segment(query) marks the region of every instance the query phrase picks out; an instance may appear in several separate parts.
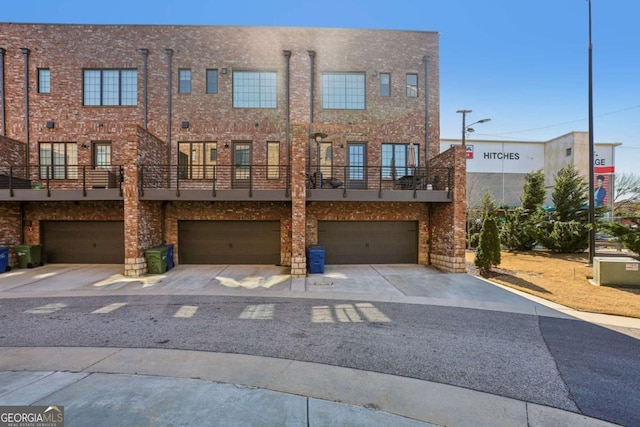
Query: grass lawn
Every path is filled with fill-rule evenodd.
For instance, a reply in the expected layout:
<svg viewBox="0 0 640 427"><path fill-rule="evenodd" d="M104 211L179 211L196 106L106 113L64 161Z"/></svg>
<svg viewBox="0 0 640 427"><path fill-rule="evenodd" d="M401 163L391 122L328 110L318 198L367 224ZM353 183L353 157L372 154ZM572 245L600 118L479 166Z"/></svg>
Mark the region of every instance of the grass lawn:
<svg viewBox="0 0 640 427"><path fill-rule="evenodd" d="M593 277L593 268L586 266L588 259L588 254L556 254L549 252L536 250L529 252L501 252L501 264L492 271L486 278L497 283L582 311L617 315L640 318L640 288L619 288L591 285L588 279ZM466 257L468 273L478 275L477 268L472 264L476 253L467 250Z"/></svg>

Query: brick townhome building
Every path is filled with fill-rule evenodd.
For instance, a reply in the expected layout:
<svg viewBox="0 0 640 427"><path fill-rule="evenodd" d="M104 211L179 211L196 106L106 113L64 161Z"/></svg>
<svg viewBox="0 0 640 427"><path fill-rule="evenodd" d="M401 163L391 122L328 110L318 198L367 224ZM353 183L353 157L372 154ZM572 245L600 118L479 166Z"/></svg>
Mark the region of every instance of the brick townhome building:
<svg viewBox="0 0 640 427"><path fill-rule="evenodd" d="M138 276L147 272L143 250L165 242L175 244L175 263L233 263L290 265L294 278L306 275L306 251L309 245L324 244L327 263L421 263L456 272L464 272L465 154L461 146L439 153L439 63L438 34L433 32L310 28L10 24L0 25L0 245L42 244L48 263L123 263L125 275Z"/></svg>

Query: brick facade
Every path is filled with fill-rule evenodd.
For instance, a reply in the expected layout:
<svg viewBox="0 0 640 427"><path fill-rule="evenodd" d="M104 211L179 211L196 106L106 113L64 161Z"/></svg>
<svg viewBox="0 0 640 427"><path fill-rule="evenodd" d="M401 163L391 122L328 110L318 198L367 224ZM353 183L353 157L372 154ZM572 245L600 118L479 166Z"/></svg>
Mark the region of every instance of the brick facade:
<svg viewBox="0 0 640 427"><path fill-rule="evenodd" d="M439 35L433 32L303 28L252 27L82 25L0 24L0 48L4 48L6 137L1 137L0 165L22 164L19 159L29 153L29 164L38 166L40 142L75 142L78 146L78 165L92 164L92 144L100 140L112 143L112 165L123 166L122 200L72 203L28 202L23 210L33 221L60 218L59 206L64 206L70 218L95 220L115 218L125 221L125 273L133 277L145 273L144 250L164 242L177 243L177 222L182 219L214 219L279 220L281 224L281 264L290 266L294 278L306 275L306 247L317 240L316 221L328 218L350 220L416 220L419 225L419 261L453 271L463 271L464 257L464 152L439 153ZM346 165L348 142L365 142L367 165L381 165L382 143L418 144L420 166L454 167L454 203L380 202L307 202L307 169L312 161L309 135L313 132L327 133L335 165ZM221 165L233 165L233 145L238 142L251 143L251 164L266 165L267 142L279 142L280 164L290 168L290 199L280 202L142 200L140 174L142 165L176 166L181 142L217 142L217 162ZM83 73L85 69L137 69L137 101L135 106L83 106ZM233 108L233 71L268 71L276 73L276 108ZM322 108L322 73L364 73L366 108L359 110ZM0 221L7 242L15 242L22 233L15 227L20 204L0 199L0 209L7 213ZM51 70L51 93L38 93L38 70L42 67ZM218 70L218 93L206 93L206 69ZM178 92L180 69L191 69L191 92ZM418 75L418 96L407 97L406 74ZM390 73L390 96L380 96L380 73ZM28 62L29 112L25 111L24 92L25 58ZM30 231L24 240L37 243L39 236Z"/></svg>

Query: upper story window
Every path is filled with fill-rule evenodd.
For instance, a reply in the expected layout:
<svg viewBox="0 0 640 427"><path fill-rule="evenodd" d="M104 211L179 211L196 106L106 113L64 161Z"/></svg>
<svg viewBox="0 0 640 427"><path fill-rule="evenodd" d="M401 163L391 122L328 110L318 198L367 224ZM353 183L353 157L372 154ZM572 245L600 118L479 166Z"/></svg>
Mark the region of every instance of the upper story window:
<svg viewBox="0 0 640 427"><path fill-rule="evenodd" d="M38 71L38 93L46 93L46 94L50 93L50 69L46 68L39 68Z"/></svg>
<svg viewBox="0 0 640 427"><path fill-rule="evenodd" d="M410 73L406 75L406 93L407 97L418 97L418 76L419 75Z"/></svg>
<svg viewBox="0 0 640 427"><path fill-rule="evenodd" d="M215 175L215 167L217 164L217 142L179 142L178 162L179 166L179 179L212 179Z"/></svg>
<svg viewBox="0 0 640 427"><path fill-rule="evenodd" d="M206 69L206 94L214 94L218 93L218 69Z"/></svg>
<svg viewBox="0 0 640 427"><path fill-rule="evenodd" d="M39 143L39 152L40 174L41 179L78 179L77 143L51 142Z"/></svg>
<svg viewBox="0 0 640 427"><path fill-rule="evenodd" d="M233 108L276 108L277 93L276 88L276 72L237 71L233 71Z"/></svg>
<svg viewBox="0 0 640 427"><path fill-rule="evenodd" d="M137 70L133 69L124 69L120 70L108 69L103 69L99 70L84 70L83 95L83 105L88 106L132 106L137 105Z"/></svg>
<svg viewBox="0 0 640 427"><path fill-rule="evenodd" d="M381 73L379 74L380 84L380 96L385 97L389 97L390 95L390 73Z"/></svg>
<svg viewBox="0 0 640 427"><path fill-rule="evenodd" d="M280 143L276 141L267 142L267 179L280 179Z"/></svg>
<svg viewBox="0 0 640 427"><path fill-rule="evenodd" d="M180 69L179 72L179 93L191 93L191 70L189 69Z"/></svg>
<svg viewBox="0 0 640 427"><path fill-rule="evenodd" d="M419 144L386 143L382 143L382 179L397 179L404 176L413 175L414 168L419 167ZM410 152L411 147L413 147L413 153Z"/></svg>
<svg viewBox="0 0 640 427"><path fill-rule="evenodd" d="M365 109L365 73L326 73L322 75L322 108L327 109Z"/></svg>

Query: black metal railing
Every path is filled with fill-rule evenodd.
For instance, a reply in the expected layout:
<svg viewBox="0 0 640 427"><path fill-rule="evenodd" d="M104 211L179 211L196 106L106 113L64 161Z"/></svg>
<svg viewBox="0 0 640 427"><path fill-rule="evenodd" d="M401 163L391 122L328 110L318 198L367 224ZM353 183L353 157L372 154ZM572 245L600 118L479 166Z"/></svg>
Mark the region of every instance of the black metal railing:
<svg viewBox="0 0 640 427"><path fill-rule="evenodd" d="M9 189L12 198L16 189L23 189L46 190L49 196L52 190L82 190L84 196L88 190L119 189L122 196L122 182L124 178L124 171L122 166L102 166L96 167L89 165L46 165L39 164L28 166L0 166L0 189Z"/></svg>
<svg viewBox="0 0 640 427"><path fill-rule="evenodd" d="M181 190L208 190L215 197L217 191L224 190L246 189L250 195L255 190L282 190L287 198L289 196L290 186L290 168L284 165L278 166L250 165L220 165L202 166L180 165L140 165L139 170L139 184L142 195L146 189L166 189L175 190L179 196Z"/></svg>
<svg viewBox="0 0 640 427"><path fill-rule="evenodd" d="M307 188L314 189L375 190L381 191L386 190L439 190L450 191L453 186L452 168L443 168L368 166L340 166L322 167L318 168L313 167L307 170Z"/></svg>

